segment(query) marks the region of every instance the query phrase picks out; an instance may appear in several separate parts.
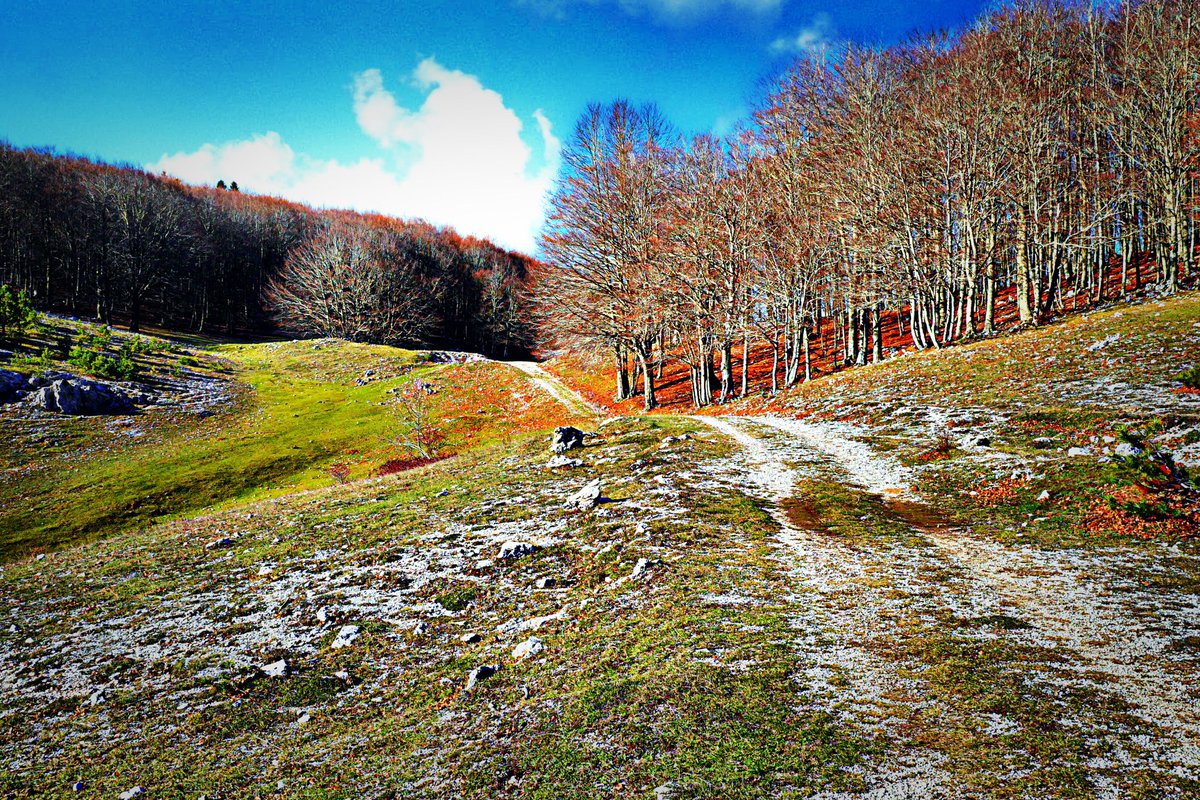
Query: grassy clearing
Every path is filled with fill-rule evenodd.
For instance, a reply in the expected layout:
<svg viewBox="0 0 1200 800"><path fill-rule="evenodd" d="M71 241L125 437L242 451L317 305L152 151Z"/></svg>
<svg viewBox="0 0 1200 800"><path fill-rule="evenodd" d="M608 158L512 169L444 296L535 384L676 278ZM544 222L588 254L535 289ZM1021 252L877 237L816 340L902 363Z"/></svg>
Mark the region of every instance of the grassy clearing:
<svg viewBox="0 0 1200 800"><path fill-rule="evenodd" d="M28 699L9 695L0 714L0 741L24 765L8 772L5 789L15 797L48 792L80 779L101 796L139 784L162 797L238 789L297 797L348 797L376 793L423 797L581 797L642 795L671 780L682 797L803 796L816 789L862 789L859 764L876 747L872 739L808 704L792 673L786 577L778 571L769 537L773 524L759 503L737 492L717 493L675 476L682 466L722 455L729 445L719 439L694 439L665 452L660 439L692 430L692 423L661 419L608 424L581 454L588 465L580 475L545 471L545 435L513 437L401 475L324 488L123 534L6 567L0 594L28 609L21 634L36 643L5 637L5 646L52 671L55 635L72 637L119 614L130 621L133 639L112 642L105 660L116 687L99 706L77 698L32 722ZM152 634L157 614L183 615L190 597L220 587L224 601L186 629L214 631L181 657L125 658L117 652ZM516 562L478 566L479 556L495 557L495 530L526 521L536 515L528 530L559 529L554 543ZM336 625L314 634L314 651L255 639L262 618L310 628L316 607L336 608ZM565 616L536 630L547 650L520 662L508 652L529 633L506 636L496 626L565 610ZM611 502L584 516L558 506L568 489L599 476ZM468 695L462 688L469 669L494 662L501 670ZM333 634L341 624L358 624L362 632L352 648L330 649ZM252 666L288 657L292 670L286 678L267 679ZM462 564L427 580L411 565L449 558ZM219 531L237 531L237 544L222 555L202 548ZM379 592L387 612L359 603L363 592ZM297 587L287 595L267 591L276 575ZM645 579L628 578L640 557L651 562ZM77 608L68 621L55 612L37 622L38 609L60 609ZM226 648L240 641L258 643L240 657ZM553 589L538 590L534 583L548 575L558 579ZM715 596L743 597L737 604L709 601ZM696 514L653 513L665 505ZM278 572L258 578L264 563Z"/></svg>
<svg viewBox="0 0 1200 800"><path fill-rule="evenodd" d="M512 436L514 431L542 428L561 418L560 409L507 367L493 363L427 364L419 353L384 347L328 341L216 346L189 356L195 368L230 381L232 398L207 418L151 410L118 426L95 419L14 422L20 435L5 458L5 474L0 486L0 551L9 559L34 550L47 550L172 517L369 476L387 460L411 457L397 437L404 421L389 395L418 377L438 389L428 400L430 415L438 424L443 456Z"/></svg>

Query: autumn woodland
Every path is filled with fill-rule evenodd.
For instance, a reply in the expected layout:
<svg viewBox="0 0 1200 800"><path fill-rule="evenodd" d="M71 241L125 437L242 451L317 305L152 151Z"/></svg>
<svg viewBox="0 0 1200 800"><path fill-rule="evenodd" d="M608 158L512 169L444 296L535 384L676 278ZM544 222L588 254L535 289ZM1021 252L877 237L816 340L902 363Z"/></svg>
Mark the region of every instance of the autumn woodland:
<svg viewBox="0 0 1200 800"><path fill-rule="evenodd" d="M552 200L539 283L547 333L608 355L618 401L638 392L651 409L664 360L687 368L693 404L702 406L756 389L776 390L833 368L879 361L905 348L933 348L1104 303L1148 288L1168 293L1195 281L1197 124L1196 81L1200 44L1193 3L1171 1L1102 7L1046 2L1011 3L958 35L927 35L883 51L854 46L798 60L772 84L742 130L728 137L681 137L657 108L620 102L588 108L564 154L568 172ZM755 373L747 367L750 357L769 365Z"/></svg>

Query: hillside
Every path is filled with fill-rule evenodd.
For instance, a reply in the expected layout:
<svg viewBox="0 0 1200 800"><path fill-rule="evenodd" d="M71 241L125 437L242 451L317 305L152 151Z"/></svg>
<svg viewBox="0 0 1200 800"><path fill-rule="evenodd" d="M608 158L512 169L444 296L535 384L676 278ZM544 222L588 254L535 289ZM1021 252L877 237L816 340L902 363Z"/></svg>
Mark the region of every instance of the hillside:
<svg viewBox="0 0 1200 800"><path fill-rule="evenodd" d="M110 796L141 786L149 798L245 794L286 797L1190 797L1200 792L1200 698L1194 678L1200 656L1200 555L1196 494L1174 474L1146 477L1175 459L1200 471L1200 398L1175 380L1200 354L1200 294L1092 313L1001 339L915 354L821 378L778 397L751 396L713 416L607 414L598 419L562 379L599 401L573 370L489 362L433 363L426 354L331 341L234 344L166 342L143 355L148 373L169 376L181 359L229 396L200 415L179 403L120 418L33 417L6 405L3 426L13 431L0 503L5 561L0 577L0 736L6 794ZM429 406L451 457L379 476L379 465L397 458L395 393L420 380L435 386ZM551 467L549 430L571 422L594 434ZM601 497L570 508L567 501L598 479Z"/></svg>

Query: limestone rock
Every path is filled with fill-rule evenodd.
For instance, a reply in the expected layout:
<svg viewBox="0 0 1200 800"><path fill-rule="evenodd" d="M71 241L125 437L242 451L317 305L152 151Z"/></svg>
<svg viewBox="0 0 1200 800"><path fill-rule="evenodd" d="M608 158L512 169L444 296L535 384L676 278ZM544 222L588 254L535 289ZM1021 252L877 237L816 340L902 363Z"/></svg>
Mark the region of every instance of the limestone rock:
<svg viewBox="0 0 1200 800"><path fill-rule="evenodd" d="M512 651L512 655L515 659L519 660L536 655L542 652L546 649L542 641L536 637L530 637L516 646Z"/></svg>
<svg viewBox="0 0 1200 800"><path fill-rule="evenodd" d="M498 558L502 560L515 560L534 553L538 551L538 547L530 543L510 540L502 545L498 554Z"/></svg>
<svg viewBox="0 0 1200 800"><path fill-rule="evenodd" d="M333 641L330 646L335 649L339 649L350 646L360 635L360 630L359 626L353 625L345 625L340 630Z"/></svg>
<svg viewBox="0 0 1200 800"><path fill-rule="evenodd" d="M594 479L574 494L570 496L564 504L566 508L581 511L588 511L597 506L601 498L601 484L599 479Z"/></svg>
<svg viewBox="0 0 1200 800"><path fill-rule="evenodd" d="M560 455L570 450L582 448L584 445L584 436L583 432L576 428L569 426L557 427L552 436L551 445L551 449L555 454Z"/></svg>
<svg viewBox="0 0 1200 800"><path fill-rule="evenodd" d="M494 665L482 665L470 671L466 686L466 691L472 691L480 681L485 680L495 675L499 668Z"/></svg>

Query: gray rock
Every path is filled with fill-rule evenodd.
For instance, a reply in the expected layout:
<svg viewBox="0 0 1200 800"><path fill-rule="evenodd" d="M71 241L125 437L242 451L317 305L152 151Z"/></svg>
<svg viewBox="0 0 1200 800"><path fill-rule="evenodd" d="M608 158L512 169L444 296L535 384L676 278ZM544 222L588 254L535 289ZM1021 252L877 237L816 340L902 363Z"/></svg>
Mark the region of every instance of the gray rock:
<svg viewBox="0 0 1200 800"><path fill-rule="evenodd" d="M466 691L472 691L480 681L485 680L495 675L499 668L497 665L482 665L470 671L466 686Z"/></svg>
<svg viewBox="0 0 1200 800"><path fill-rule="evenodd" d="M289 672L289 668L286 659L279 659L281 660L263 666L261 669L264 675L268 677L286 677Z"/></svg>
<svg viewBox="0 0 1200 800"><path fill-rule="evenodd" d="M542 652L546 649L544 643L536 637L531 637L516 646L512 651L512 655L515 659L519 660L536 655Z"/></svg>
<svg viewBox="0 0 1200 800"><path fill-rule="evenodd" d="M635 580L639 579L644 576L650 564L649 560L645 558L639 558L632 572L630 577Z"/></svg>
<svg viewBox="0 0 1200 800"><path fill-rule="evenodd" d="M1047 502L1051 499L1051 493L1047 490L1043 490L1037 498L1037 501L1042 503Z"/></svg>
<svg viewBox="0 0 1200 800"><path fill-rule="evenodd" d="M502 560L515 560L537 552L540 548L530 543L517 541L508 541L503 544L500 549L497 557Z"/></svg>
<svg viewBox="0 0 1200 800"><path fill-rule="evenodd" d="M353 625L345 625L340 630L331 644L331 648L338 649L350 646L360 635L360 630L359 626Z"/></svg>
<svg viewBox="0 0 1200 800"><path fill-rule="evenodd" d="M1091 456L1092 452L1090 448L1082 447L1072 447L1067 450L1066 456L1071 457L1082 457Z"/></svg>
<svg viewBox="0 0 1200 800"><path fill-rule="evenodd" d="M1052 438L1048 437L1038 437L1033 440L1034 446L1040 449L1047 449L1053 446L1054 442Z"/></svg>
<svg viewBox="0 0 1200 800"><path fill-rule="evenodd" d="M1113 449L1113 455L1126 458L1134 457L1142 455L1144 451L1140 448L1128 442L1122 442Z"/></svg>
<svg viewBox="0 0 1200 800"><path fill-rule="evenodd" d="M81 378L59 378L42 387L32 395L31 402L35 407L48 411L77 416L88 415L112 415L129 414L136 410L134 402L124 391L108 385Z"/></svg>
<svg viewBox="0 0 1200 800"><path fill-rule="evenodd" d="M71 788L72 792L82 792L87 786L81 781L77 781L72 784Z"/></svg>
<svg viewBox="0 0 1200 800"><path fill-rule="evenodd" d="M570 458L564 455L555 455L545 465L546 469L575 468L582 466L584 462L580 459Z"/></svg>
<svg viewBox="0 0 1200 800"><path fill-rule="evenodd" d="M656 788L654 791L655 800L673 800L676 796L676 787L671 781Z"/></svg>
<svg viewBox="0 0 1200 800"><path fill-rule="evenodd" d="M460 641L465 644L474 644L480 642L483 638L477 633L472 632L464 634L460 637Z"/></svg>
<svg viewBox="0 0 1200 800"><path fill-rule="evenodd" d="M963 449L982 448L986 448L991 447L991 442L990 438L984 435L976 434L969 434L961 440L960 445Z"/></svg>
<svg viewBox="0 0 1200 800"><path fill-rule="evenodd" d="M143 795L145 792L143 788L139 786L136 786L128 790L119 794L119 800L133 800L133 798Z"/></svg>
<svg viewBox="0 0 1200 800"><path fill-rule="evenodd" d="M210 550L222 549L230 547L234 544L234 540L228 537L222 537L207 543L206 542L205 549Z"/></svg>
<svg viewBox="0 0 1200 800"><path fill-rule="evenodd" d="M553 577L542 577L537 580L536 585L537 589L547 589L554 588L557 584L557 579Z"/></svg>
<svg viewBox="0 0 1200 800"><path fill-rule="evenodd" d="M28 387L24 376L12 371L0 369L0 404L6 404L17 401L23 397Z"/></svg>
<svg viewBox="0 0 1200 800"><path fill-rule="evenodd" d="M582 448L584 445L584 436L583 432L576 428L569 426L557 427L552 435L551 446L551 450L556 454L561 454L570 450Z"/></svg>
<svg viewBox="0 0 1200 800"><path fill-rule="evenodd" d="M565 508L581 511L587 511L597 506L601 498L601 484L599 479L595 479L574 494L570 496L564 504Z"/></svg>

